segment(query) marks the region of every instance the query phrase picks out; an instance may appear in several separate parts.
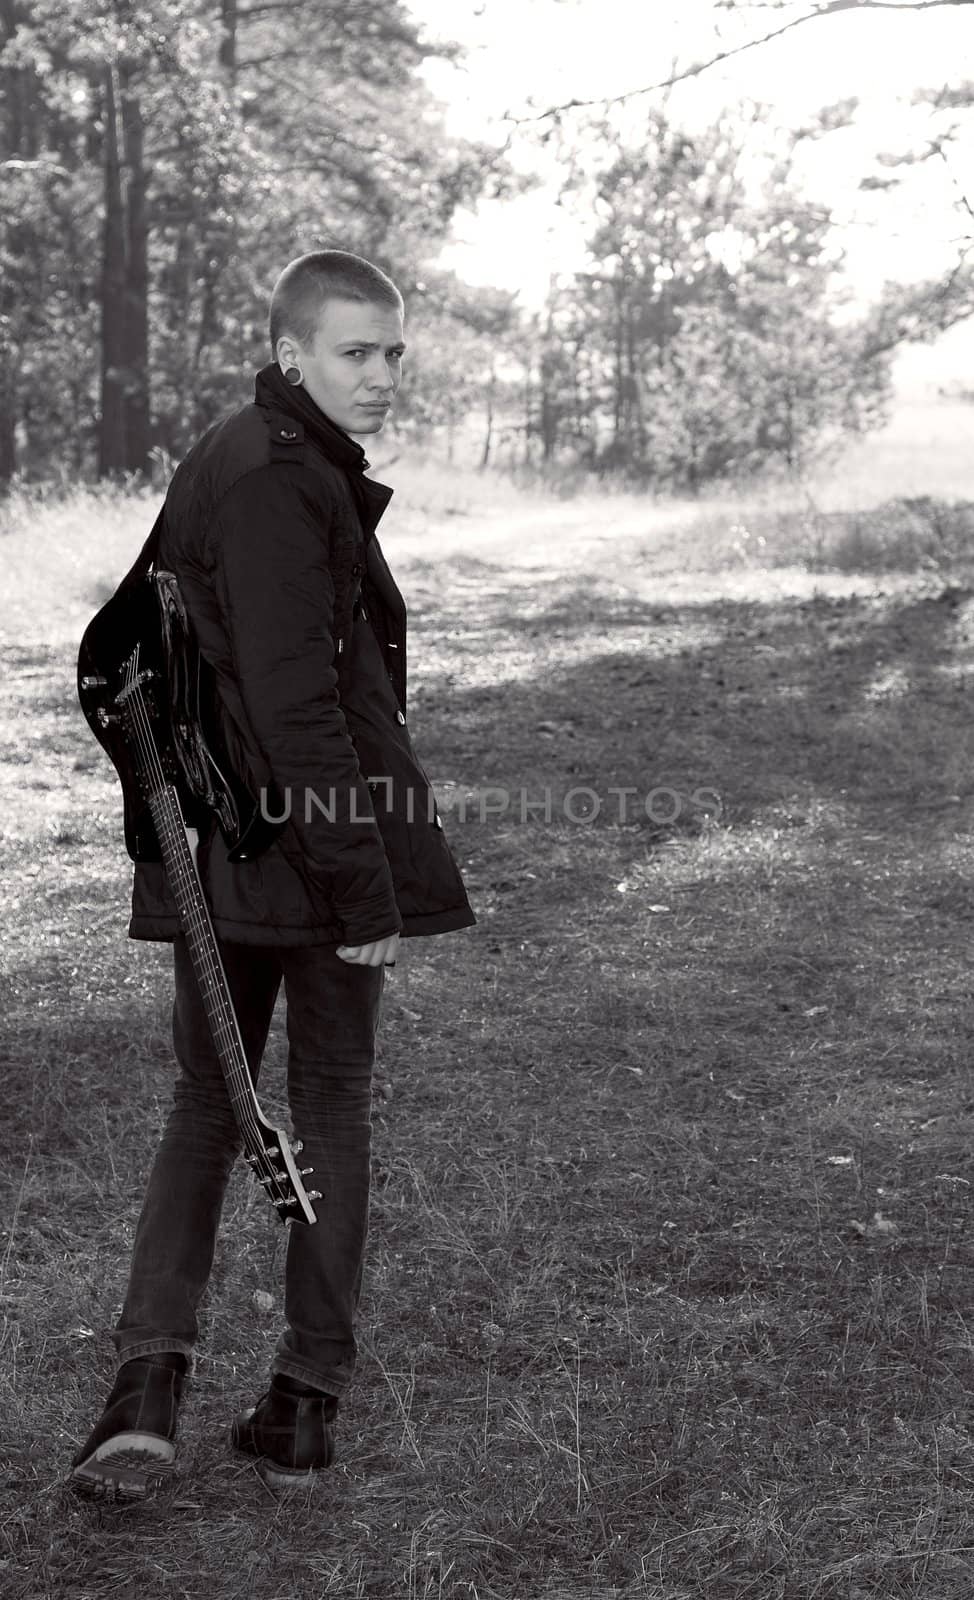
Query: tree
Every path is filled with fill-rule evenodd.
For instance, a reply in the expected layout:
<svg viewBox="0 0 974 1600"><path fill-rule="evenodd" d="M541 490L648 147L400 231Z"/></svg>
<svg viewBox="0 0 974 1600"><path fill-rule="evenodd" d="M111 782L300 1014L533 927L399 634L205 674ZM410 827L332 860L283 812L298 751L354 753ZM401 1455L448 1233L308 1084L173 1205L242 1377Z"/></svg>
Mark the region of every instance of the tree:
<svg viewBox="0 0 974 1600"><path fill-rule="evenodd" d="M600 107L604 110L661 92L666 93L677 84L696 77L744 53L760 48L810 23L858 11L893 13L923 13L974 5L974 0L826 0L810 5L804 0L714 0L715 9L741 17L756 14L782 16L782 21L684 66L676 66L662 79L616 96L567 100L521 117L508 117L513 126L540 125L559 128L566 113ZM974 230L959 238L957 261L944 277L920 286L887 285L875 318L874 351L878 354L905 342L929 340L974 313L974 273L970 264L974 249ZM974 105L974 82L917 91L914 101L941 115L939 124L918 149L879 157L887 175L864 174L862 189L894 188L903 169L917 162L949 159L949 150L961 127L954 113L968 113ZM974 200L958 180L958 210L968 225L974 218Z"/></svg>
<svg viewBox="0 0 974 1600"><path fill-rule="evenodd" d="M267 356L262 312L272 281L286 260L306 249L335 244L367 255L392 272L408 297L447 232L455 209L485 191L519 186L502 152L444 136L441 113L415 70L431 52L400 0L158 0L30 0L0 0L0 157L19 192L18 220L7 206L0 229L0 249L6 269L0 293L0 365L8 381L0 407L0 482L18 466L49 470L68 436L74 465L91 464L103 475L145 470L152 449L178 454L203 423L240 398L242 375ZM65 242L50 238L46 209L55 190ZM65 320L69 308L85 332L80 342ZM63 398L65 372L70 374L71 407Z"/></svg>
<svg viewBox="0 0 974 1600"><path fill-rule="evenodd" d="M659 113L649 113L642 135L627 141L604 124L597 147L613 154L591 183L576 180L582 202L600 218L588 245L594 264L549 300L536 427L543 461L567 450L591 468L621 471L638 481L695 487L712 478L779 460L794 468L831 433L865 426L879 418L889 389L886 353L868 348L866 328L836 326L831 319L833 278L837 264L829 215L801 200L790 187L790 152L771 168L759 196L750 195L739 168L746 131L728 119L693 137ZM569 346L580 360L578 372L564 357Z"/></svg>

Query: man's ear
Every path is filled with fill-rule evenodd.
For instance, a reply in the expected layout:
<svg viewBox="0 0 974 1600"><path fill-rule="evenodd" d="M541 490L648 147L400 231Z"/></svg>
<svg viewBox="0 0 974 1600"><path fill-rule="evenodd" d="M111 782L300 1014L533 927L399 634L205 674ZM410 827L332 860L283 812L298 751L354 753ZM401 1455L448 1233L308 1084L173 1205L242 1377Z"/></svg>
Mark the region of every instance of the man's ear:
<svg viewBox="0 0 974 1600"><path fill-rule="evenodd" d="M278 338L276 350L276 359L282 371L286 371L290 367L296 366L301 367L300 352L295 341L289 336L285 335Z"/></svg>

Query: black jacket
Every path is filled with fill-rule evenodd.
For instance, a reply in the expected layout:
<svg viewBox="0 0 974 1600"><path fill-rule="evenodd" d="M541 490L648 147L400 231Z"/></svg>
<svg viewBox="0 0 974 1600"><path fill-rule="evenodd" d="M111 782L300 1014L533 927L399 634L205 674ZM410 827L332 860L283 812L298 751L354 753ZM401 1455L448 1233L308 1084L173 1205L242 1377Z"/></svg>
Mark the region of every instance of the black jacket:
<svg viewBox="0 0 974 1600"><path fill-rule="evenodd" d="M257 795L262 789L290 804L290 817L276 841L257 860L230 864L222 837L215 828L200 841L199 865L218 936L251 944L363 943L400 931L404 937L448 932L476 922L444 833L429 780L413 749L406 724L406 609L374 534L392 491L366 477L364 451L271 365L257 375L255 401L209 429L176 470L168 490L156 566L175 573L203 656L214 670L217 715L232 764ZM140 863L135 867L131 937L172 940L180 926L161 865Z"/></svg>

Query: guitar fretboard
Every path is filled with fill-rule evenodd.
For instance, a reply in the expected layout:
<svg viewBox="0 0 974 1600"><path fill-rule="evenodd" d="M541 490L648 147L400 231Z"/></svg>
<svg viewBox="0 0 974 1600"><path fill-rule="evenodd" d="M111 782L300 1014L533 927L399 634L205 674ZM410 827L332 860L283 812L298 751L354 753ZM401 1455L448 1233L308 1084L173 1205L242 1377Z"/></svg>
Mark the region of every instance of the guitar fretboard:
<svg viewBox="0 0 974 1600"><path fill-rule="evenodd" d="M243 1128L245 1119L251 1123L253 1136L258 1137L252 1080L208 906L174 786L166 785L151 792L148 801L162 852L167 877L174 896L205 1009L221 1061L235 1115Z"/></svg>

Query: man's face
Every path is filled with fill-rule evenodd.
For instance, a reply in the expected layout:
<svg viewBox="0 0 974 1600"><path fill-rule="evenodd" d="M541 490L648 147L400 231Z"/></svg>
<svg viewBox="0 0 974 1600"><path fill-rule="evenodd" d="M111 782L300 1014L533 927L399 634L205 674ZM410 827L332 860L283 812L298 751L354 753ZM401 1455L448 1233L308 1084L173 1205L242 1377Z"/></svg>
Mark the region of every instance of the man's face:
<svg viewBox="0 0 974 1600"><path fill-rule="evenodd" d="M389 306L332 298L325 303L311 347L287 341L294 348L306 391L326 416L349 434L368 434L380 432L401 381L401 359L404 351L402 314Z"/></svg>

